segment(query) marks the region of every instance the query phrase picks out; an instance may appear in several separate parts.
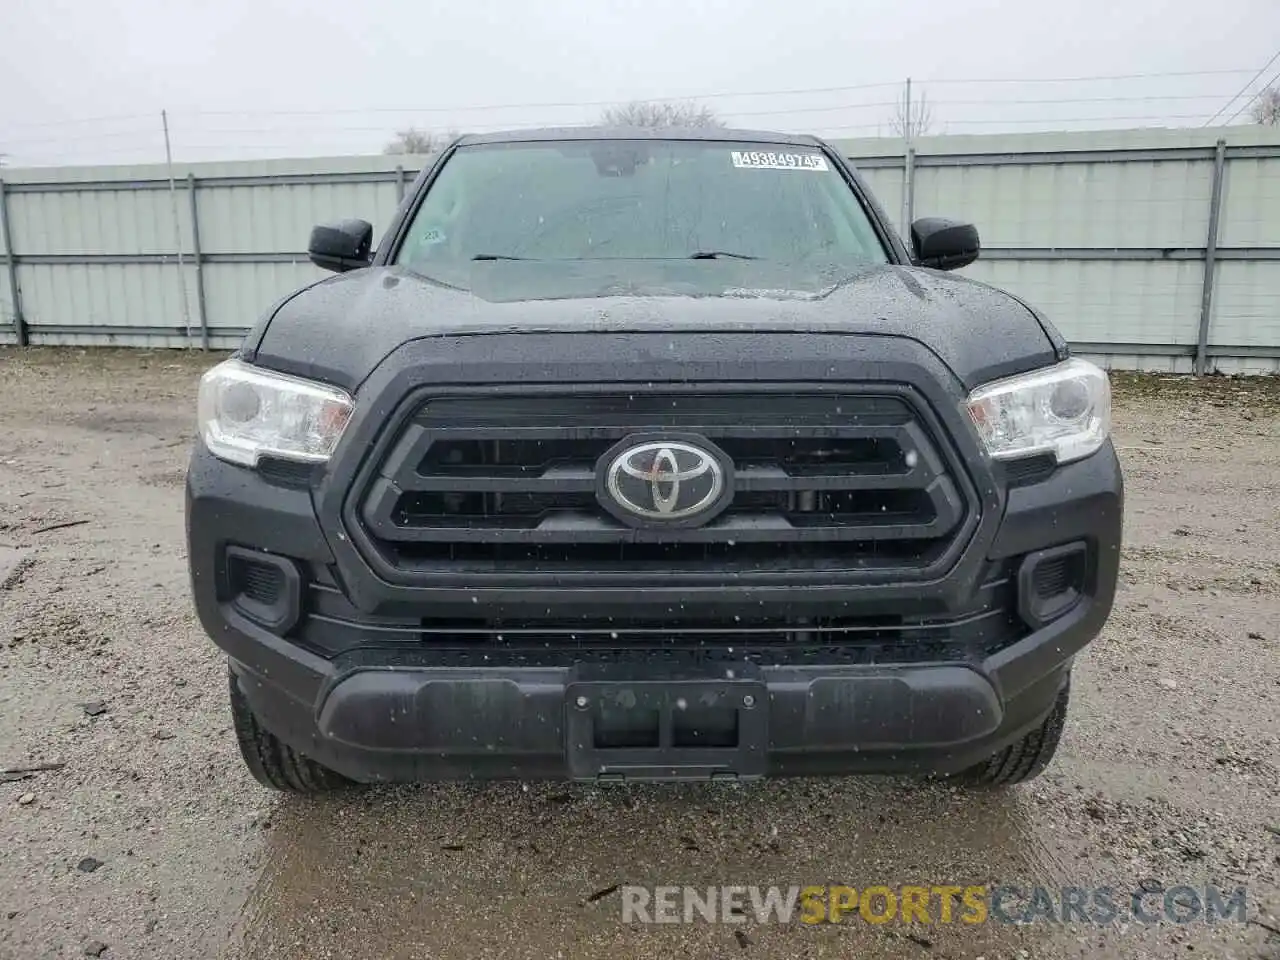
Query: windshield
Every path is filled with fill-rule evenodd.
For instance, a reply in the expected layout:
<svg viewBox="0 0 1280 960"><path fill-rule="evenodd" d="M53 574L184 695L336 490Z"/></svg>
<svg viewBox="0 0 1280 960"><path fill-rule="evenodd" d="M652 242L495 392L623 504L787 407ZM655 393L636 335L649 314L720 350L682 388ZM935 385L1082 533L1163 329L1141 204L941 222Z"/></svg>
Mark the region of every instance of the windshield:
<svg viewBox="0 0 1280 960"><path fill-rule="evenodd" d="M471 145L459 148L439 174L413 220L395 261L427 274L479 260L599 261L758 260L822 270L887 262L887 255L855 193L819 148L808 146L677 140L604 140Z"/></svg>

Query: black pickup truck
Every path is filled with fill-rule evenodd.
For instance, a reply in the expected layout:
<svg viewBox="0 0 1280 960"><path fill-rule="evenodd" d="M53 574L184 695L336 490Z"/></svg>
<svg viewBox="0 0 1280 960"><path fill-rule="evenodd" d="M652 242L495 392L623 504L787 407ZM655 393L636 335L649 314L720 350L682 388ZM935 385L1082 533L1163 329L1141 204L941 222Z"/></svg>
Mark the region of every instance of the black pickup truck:
<svg viewBox="0 0 1280 960"><path fill-rule="evenodd" d="M333 273L272 305L231 358L205 373L199 388L199 429L186 486L190 576L200 620L229 660L231 712L246 764L264 785L306 792L356 782L465 778L564 778L585 781L742 779L790 775L905 773L1002 786L1035 777L1053 757L1066 715L1073 657L1100 632L1113 603L1121 536L1123 479L1110 438L1110 392L1106 373L1076 357L1046 317L1010 294L950 273L979 256L976 228L940 218L915 221L908 250L856 171L821 139L737 131L569 129L460 137L418 175L374 252L372 226L358 219L315 228L309 255Z"/></svg>

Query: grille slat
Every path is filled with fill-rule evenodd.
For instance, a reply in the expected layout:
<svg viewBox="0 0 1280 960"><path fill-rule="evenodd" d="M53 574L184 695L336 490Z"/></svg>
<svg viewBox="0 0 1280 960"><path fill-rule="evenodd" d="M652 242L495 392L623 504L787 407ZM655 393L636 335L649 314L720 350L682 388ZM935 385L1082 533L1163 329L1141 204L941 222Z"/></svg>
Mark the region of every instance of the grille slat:
<svg viewBox="0 0 1280 960"><path fill-rule="evenodd" d="M544 665L561 652L574 659L633 654L645 656L682 652L697 656L719 652L738 662L760 656L775 662L802 661L807 657L863 659L888 662L981 658L1026 636L1027 628L1017 616L1015 585L1009 571L1017 566L1016 560L992 565L989 577L965 607L945 613L910 604L853 616L840 613L776 611L764 615L729 617L717 615L659 617L653 614L579 617L512 614L479 618L463 607L425 618L386 617L373 620L353 608L339 592L312 584L312 605L303 631L309 642L334 651L373 644L385 649L418 650L440 659L453 653L492 657L533 655Z"/></svg>
<svg viewBox="0 0 1280 960"><path fill-rule="evenodd" d="M952 526L954 515L917 522L879 523L882 514L811 514L809 523L790 520L782 513L760 513L747 516L729 515L704 527L675 529L633 529L584 511L558 510L542 518L533 518L536 525L522 525L510 514L467 518L461 515L446 517L429 514L411 514L401 523L380 521L374 528L375 532L400 541L516 543L545 543L572 540L582 543L659 542L686 544L733 542L797 542L814 540L814 532L828 542L935 539Z"/></svg>
<svg viewBox="0 0 1280 960"><path fill-rule="evenodd" d="M413 489L418 492L449 491L534 493L544 491L559 493L595 492L595 474L593 465L551 467L538 474L523 471L512 473L501 467L477 467L467 471L420 473L412 479ZM780 466L750 466L735 469L735 489L742 491L807 490L863 490L924 488L936 478L924 470L911 468L903 472L793 473ZM836 465L829 469L843 469L845 465Z"/></svg>
<svg viewBox="0 0 1280 960"><path fill-rule="evenodd" d="M503 544L457 543L401 545L397 552L401 567L424 575L455 573L482 575L526 571L590 575L593 586L621 585L629 575L667 579L676 574L687 580L711 581L742 572L762 574L833 574L851 570L868 571L898 569L920 563L922 557L931 558L931 554L904 548L859 549L857 544L841 555L827 545L799 544L783 550L774 542L740 544L675 545L671 544Z"/></svg>
<svg viewBox="0 0 1280 960"><path fill-rule="evenodd" d="M466 473L460 471L417 475L413 481L415 491L455 491L462 489L472 492L507 492L534 493L544 491L559 493L594 492L595 480L593 465L551 467L536 475L522 471L510 474L497 467L491 468L477 467Z"/></svg>
<svg viewBox="0 0 1280 960"><path fill-rule="evenodd" d="M691 569L701 563L716 562L729 574L761 569L860 569L888 564L921 568L938 559L970 509L944 458L908 401L898 395L647 393L560 396L438 398L426 401L391 448L366 493L360 516L374 543L394 565L427 573L453 563L481 570L548 571L598 565L610 572ZM596 501L597 465L612 446L628 437L663 432L699 435L719 447L734 464L734 497L723 513L708 525L689 528L631 528L615 518Z"/></svg>
<svg viewBox="0 0 1280 960"><path fill-rule="evenodd" d="M595 514L597 506L594 491L533 491L499 494L415 491L412 495L401 494L393 521L399 526L429 526L441 521L447 526L464 520L469 526L484 518L500 523L529 527L550 514ZM728 512L745 516L779 516L794 526L818 523L864 524L869 516L885 522L900 518L919 523L929 508L925 495L917 491L877 491L872 498L847 491L813 491L805 503L785 490L739 490Z"/></svg>

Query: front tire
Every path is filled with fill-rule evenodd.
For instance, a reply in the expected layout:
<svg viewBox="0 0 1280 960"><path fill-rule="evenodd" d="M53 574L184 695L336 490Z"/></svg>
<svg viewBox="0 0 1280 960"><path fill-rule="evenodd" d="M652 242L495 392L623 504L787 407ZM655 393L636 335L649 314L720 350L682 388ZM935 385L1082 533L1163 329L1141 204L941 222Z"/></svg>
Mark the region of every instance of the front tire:
<svg viewBox="0 0 1280 960"><path fill-rule="evenodd" d="M343 788L352 785L350 780L298 752L261 726L240 689L236 676L229 671L229 694L234 730L244 762L256 780L266 787L281 791L305 794L316 794Z"/></svg>
<svg viewBox="0 0 1280 960"><path fill-rule="evenodd" d="M1006 747L981 763L962 771L953 778L957 782L980 787L1006 787L1033 780L1045 770L1055 755L1065 725L1070 693L1070 674L1056 699L1053 708L1041 725L1031 731L1018 741Z"/></svg>

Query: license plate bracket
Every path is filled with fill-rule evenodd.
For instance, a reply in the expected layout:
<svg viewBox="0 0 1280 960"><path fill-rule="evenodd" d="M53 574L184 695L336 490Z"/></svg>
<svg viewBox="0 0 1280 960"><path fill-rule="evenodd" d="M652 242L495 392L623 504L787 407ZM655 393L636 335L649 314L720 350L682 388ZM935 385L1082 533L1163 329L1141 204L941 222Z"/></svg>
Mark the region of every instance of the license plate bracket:
<svg viewBox="0 0 1280 960"><path fill-rule="evenodd" d="M768 704L765 684L755 679L710 679L693 677L656 680L618 680L578 679L566 687L567 761L571 777L580 780L664 780L756 779L765 775L768 743Z"/></svg>

